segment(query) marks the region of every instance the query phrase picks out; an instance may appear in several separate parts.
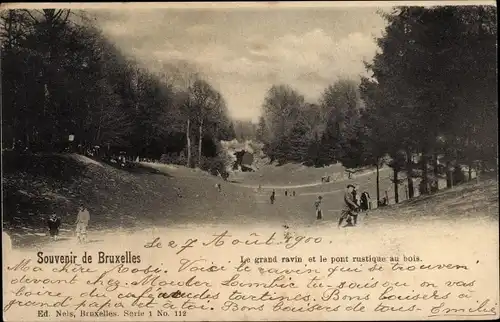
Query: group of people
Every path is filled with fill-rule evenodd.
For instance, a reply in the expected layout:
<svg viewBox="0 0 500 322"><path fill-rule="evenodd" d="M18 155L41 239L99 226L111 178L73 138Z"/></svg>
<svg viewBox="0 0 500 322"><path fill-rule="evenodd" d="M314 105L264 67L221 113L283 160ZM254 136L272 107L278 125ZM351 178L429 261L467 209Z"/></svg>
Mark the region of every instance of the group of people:
<svg viewBox="0 0 500 322"><path fill-rule="evenodd" d="M370 207L370 196L366 191L362 193L358 201L357 195L357 191L355 186L351 184L348 184L344 196L344 203L345 205L338 223L339 228L346 219L347 226L356 226L358 213L367 211ZM322 212L321 205L323 197L320 195L314 204L316 213L317 220L322 219Z"/></svg>
<svg viewBox="0 0 500 322"><path fill-rule="evenodd" d="M80 204L75 224L77 225L75 230L78 242L81 243L87 243L87 229L90 219L90 213L83 204ZM56 215L57 214L52 214L47 221L47 225L49 232L50 237L54 240L58 239L61 223L61 218Z"/></svg>
<svg viewBox="0 0 500 322"><path fill-rule="evenodd" d="M366 191L362 193L358 201L357 195L357 191L355 185L349 184L346 188L344 195L344 203L345 205L339 220L338 225L340 227L345 219L348 226L357 226L357 217L359 212L363 212L367 211L370 207L370 196Z"/></svg>
<svg viewBox="0 0 500 322"><path fill-rule="evenodd" d="M355 186L351 184L348 184L344 196L344 203L345 205L338 224L339 228L345 220L347 222L347 226L357 226L357 217L359 212L365 212L370 209L370 196L366 191L361 194L358 199L358 193ZM322 196L318 196L314 203L316 217L317 221L323 218L323 214L321 206L323 198ZM274 205L276 198L276 191L273 189L270 196L270 203ZM286 189L283 195L288 196L288 195L295 196L296 194L294 190L290 193Z"/></svg>
<svg viewBox="0 0 500 322"><path fill-rule="evenodd" d="M273 205L276 199L276 191L273 189L270 196L270 203ZM285 197L290 196L296 197L296 192L294 190L289 193L288 190L285 190L284 195ZM259 190L261 187L262 186L259 186Z"/></svg>

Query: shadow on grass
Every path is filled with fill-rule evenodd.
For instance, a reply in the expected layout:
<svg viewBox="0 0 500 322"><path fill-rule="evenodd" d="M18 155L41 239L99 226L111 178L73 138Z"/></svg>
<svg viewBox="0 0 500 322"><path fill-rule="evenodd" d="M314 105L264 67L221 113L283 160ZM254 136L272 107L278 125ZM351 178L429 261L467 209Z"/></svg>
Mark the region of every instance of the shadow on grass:
<svg viewBox="0 0 500 322"><path fill-rule="evenodd" d="M82 177L87 165L68 158L65 158L59 155L35 153L21 153L13 151L2 152L2 158L4 175L15 174L22 174L36 176L41 176L66 183L73 182L75 178Z"/></svg>

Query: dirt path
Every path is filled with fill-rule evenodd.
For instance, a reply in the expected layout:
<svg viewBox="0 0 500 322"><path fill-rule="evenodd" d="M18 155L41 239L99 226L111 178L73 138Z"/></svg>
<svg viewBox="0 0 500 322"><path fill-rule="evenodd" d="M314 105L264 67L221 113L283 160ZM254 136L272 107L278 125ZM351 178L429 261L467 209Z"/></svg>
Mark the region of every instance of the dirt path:
<svg viewBox="0 0 500 322"><path fill-rule="evenodd" d="M376 169L371 171L368 171L354 176L350 179L344 179L335 181L327 182L318 182L306 184L292 185L261 185L260 188L263 189L294 189L321 186L340 183L354 180L358 178L376 173ZM259 188L259 185L255 184L247 184L232 182L232 184L247 188ZM338 188L338 190L331 191L328 193L334 193L343 190ZM389 170L387 169L382 169L378 171L381 172ZM316 194L314 193L302 193L305 194Z"/></svg>

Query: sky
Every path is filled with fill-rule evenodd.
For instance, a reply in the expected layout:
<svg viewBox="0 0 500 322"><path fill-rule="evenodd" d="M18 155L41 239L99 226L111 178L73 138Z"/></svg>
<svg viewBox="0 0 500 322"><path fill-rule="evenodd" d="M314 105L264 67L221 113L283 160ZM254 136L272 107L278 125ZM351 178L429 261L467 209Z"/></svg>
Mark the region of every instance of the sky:
<svg viewBox="0 0 500 322"><path fill-rule="evenodd" d="M92 10L97 23L108 39L116 44L124 53L133 57L149 69L158 68L158 62L186 61L195 66L223 95L233 118L254 121L258 118L267 90L274 84L288 84L299 91L310 101L317 101L324 89L340 78L358 78L366 73L362 60L372 60L377 48L373 37L380 36L386 24L374 7L350 7L310 8L274 8L270 9L256 8L182 9L178 8L146 9L106 9Z"/></svg>

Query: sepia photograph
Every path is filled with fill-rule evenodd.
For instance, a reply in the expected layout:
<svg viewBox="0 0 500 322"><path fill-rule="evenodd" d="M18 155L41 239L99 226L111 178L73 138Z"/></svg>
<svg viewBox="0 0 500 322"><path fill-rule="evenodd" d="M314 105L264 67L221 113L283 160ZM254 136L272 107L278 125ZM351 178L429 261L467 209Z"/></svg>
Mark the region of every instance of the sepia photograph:
<svg viewBox="0 0 500 322"><path fill-rule="evenodd" d="M1 71L2 219L3 317L9 321L173 320L178 321L306 320L491 319L499 318L499 257L497 11L495 2L426 3L338 2L64 4L5 4L0 7Z"/></svg>

